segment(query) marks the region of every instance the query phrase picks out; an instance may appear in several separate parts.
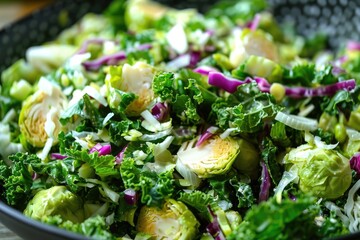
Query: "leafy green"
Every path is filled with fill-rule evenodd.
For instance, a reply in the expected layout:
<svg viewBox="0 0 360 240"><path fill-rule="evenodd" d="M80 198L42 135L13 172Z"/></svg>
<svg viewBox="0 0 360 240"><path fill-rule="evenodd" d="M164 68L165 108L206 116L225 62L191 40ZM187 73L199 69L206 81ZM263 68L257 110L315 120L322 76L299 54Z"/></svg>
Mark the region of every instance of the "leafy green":
<svg viewBox="0 0 360 240"><path fill-rule="evenodd" d="M121 30L125 30L128 28L127 27L125 23L125 15L126 5L126 1L118 0L114 0L116 1L112 1L111 3L104 12L104 14L109 20L115 33Z"/></svg>
<svg viewBox="0 0 360 240"><path fill-rule="evenodd" d="M115 157L111 155L106 155L100 156L99 157L98 152L95 152L90 154L86 151L82 151L70 149L66 151L66 156L67 154L68 158L84 162L89 164L95 171L95 172L100 178L104 178L109 177L119 178L120 176L119 170L115 168Z"/></svg>
<svg viewBox="0 0 360 240"><path fill-rule="evenodd" d="M271 95L259 91L256 84L252 83L248 84L239 85L237 92L227 99L221 99L215 102L212 106L212 110L216 117L216 124L223 129L234 128L239 132L248 133L253 133L262 129L265 121L273 119L281 107L275 104L275 101Z"/></svg>
<svg viewBox="0 0 360 240"><path fill-rule="evenodd" d="M207 193L197 190L195 190L191 192L181 192L179 197L178 200L183 202L194 209L199 212L199 214L202 218L207 219L209 218L208 206L212 204L214 200L213 196Z"/></svg>
<svg viewBox="0 0 360 240"><path fill-rule="evenodd" d="M120 169L120 171L125 188L131 188L137 191L141 191L141 203L148 205L160 205L165 199L170 197L173 193L174 189L174 180L172 176L173 170L169 170L162 172L158 174L158 173L143 169L141 169L137 166L132 158L127 158L123 160Z"/></svg>
<svg viewBox="0 0 360 240"><path fill-rule="evenodd" d="M103 118L100 113L98 109L91 100L89 96L90 95L85 94L82 99L80 99L77 103L73 105L68 108L61 114L60 121L63 125L65 125L69 122L73 122L78 117L82 118L83 119L89 120L89 121L93 127L101 128L102 126Z"/></svg>
<svg viewBox="0 0 360 240"><path fill-rule="evenodd" d="M318 228L315 223L315 217L319 212L319 208L311 209L315 202L314 197L303 196L299 196L296 201L285 199L280 203L279 203L273 198L254 207L247 212L243 221L235 231L229 237L230 240L238 240L245 239L249 240L254 239L301 239L318 238Z"/></svg>
<svg viewBox="0 0 360 240"><path fill-rule="evenodd" d="M269 174L271 178L273 183L276 185L278 184L282 176L282 170L280 165L277 161L277 155L278 147L275 146L270 139L266 138L265 138L262 143L262 147L261 156L265 163L269 171Z"/></svg>
<svg viewBox="0 0 360 240"><path fill-rule="evenodd" d="M267 5L266 1L262 0L247 0L237 1L233 0L227 1L223 0L214 5L206 15L208 17L219 18L223 16L228 16L233 22L238 23L243 23L252 19L255 14L265 9Z"/></svg>
<svg viewBox="0 0 360 240"><path fill-rule="evenodd" d="M47 224L52 225L77 233L84 235L93 239L116 239L116 237L111 234L109 226L107 225L104 217L99 216L92 217L87 219L81 223L74 223L69 220L65 221L58 215L55 216L47 216L42 219L42 223L43 222Z"/></svg>
<svg viewBox="0 0 360 240"><path fill-rule="evenodd" d="M29 165L38 163L41 161L36 155L32 154L21 153L17 153L17 154L9 156L9 160L11 160L13 164L12 166L7 168L4 162L1 163L1 174L3 174L0 180L4 182L3 186L4 190L3 195L9 205L22 209L27 201L30 200L32 189L32 184L33 184L31 168L29 168Z"/></svg>
<svg viewBox="0 0 360 240"><path fill-rule="evenodd" d="M153 92L160 97L162 101L170 103L171 114L174 114L180 121L182 123L187 125L199 123L202 115L205 115L210 108L211 104L216 100L216 96L205 88L201 78L199 76L192 74L188 74L184 72L177 79L174 74L170 72L164 72L155 76L153 82Z"/></svg>

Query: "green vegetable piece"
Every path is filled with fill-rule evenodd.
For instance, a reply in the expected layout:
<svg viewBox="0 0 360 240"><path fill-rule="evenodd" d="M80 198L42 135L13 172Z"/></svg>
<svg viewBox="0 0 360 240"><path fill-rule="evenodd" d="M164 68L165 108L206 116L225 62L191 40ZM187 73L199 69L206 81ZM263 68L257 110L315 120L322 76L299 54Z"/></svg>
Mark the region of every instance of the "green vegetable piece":
<svg viewBox="0 0 360 240"><path fill-rule="evenodd" d="M298 167L299 182L299 187L302 192L311 194L315 196L330 199L335 199L343 195L350 185L352 180L352 175L348 159L343 156L335 150L318 148L309 144L304 144L292 150L284 157L284 161L286 164L295 165Z"/></svg>
<svg viewBox="0 0 360 240"><path fill-rule="evenodd" d="M43 217L59 215L65 220L68 220L74 223L79 223L84 221L84 212L82 199L68 190L67 190L65 186L55 186L48 189L39 191L28 204L24 212L25 215L32 218L40 221Z"/></svg>
<svg viewBox="0 0 360 240"><path fill-rule="evenodd" d="M201 145L197 147L194 147L196 143L197 139L190 141L184 143L177 153L178 161L180 161L199 177L202 178L207 178L212 177L216 175L224 174L229 171L232 165L240 151L240 143L238 140L228 137L223 139L218 136L214 136L206 142Z"/></svg>
<svg viewBox="0 0 360 240"><path fill-rule="evenodd" d="M269 59L259 56L251 55L245 62L244 72L248 73L253 76L263 77L270 81L271 82L278 82L280 81L282 77L283 71L281 66L275 62Z"/></svg>
<svg viewBox="0 0 360 240"><path fill-rule="evenodd" d="M181 202L171 199L167 199L163 205L162 208L143 206L140 211L136 227L138 231L149 234L155 239L179 239L188 240L195 239L198 233L198 227L201 226L191 211Z"/></svg>
<svg viewBox="0 0 360 240"><path fill-rule="evenodd" d="M14 82L10 90L10 96L14 98L19 101L23 101L24 100L30 95L33 90L31 84L30 84L26 81L22 79L20 81L16 82Z"/></svg>
<svg viewBox="0 0 360 240"><path fill-rule="evenodd" d="M238 140L238 141L240 149L240 152L236 158L233 165L239 172L245 174L249 176L253 179L256 179L258 174L259 162L260 159L258 151L251 143L243 139Z"/></svg>
<svg viewBox="0 0 360 240"><path fill-rule="evenodd" d="M325 112L324 111L320 117L318 126L320 127L318 128L324 129L322 130L333 132L335 127L337 123L337 119L336 116L330 115L329 113Z"/></svg>
<svg viewBox="0 0 360 240"><path fill-rule="evenodd" d="M344 125L339 123L335 125L334 132L336 140L340 142L341 143L342 143L346 140L347 136L346 129Z"/></svg>
<svg viewBox="0 0 360 240"><path fill-rule="evenodd" d="M347 125L359 131L360 131L360 105L356 110L351 112L350 114L349 121L348 119Z"/></svg>

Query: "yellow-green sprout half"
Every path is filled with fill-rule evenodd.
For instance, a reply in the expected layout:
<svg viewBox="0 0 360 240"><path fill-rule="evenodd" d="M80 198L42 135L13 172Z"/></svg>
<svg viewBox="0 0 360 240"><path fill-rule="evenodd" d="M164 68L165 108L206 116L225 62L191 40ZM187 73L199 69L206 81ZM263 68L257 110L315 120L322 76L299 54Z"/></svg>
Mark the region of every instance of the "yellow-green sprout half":
<svg viewBox="0 0 360 240"><path fill-rule="evenodd" d="M197 235L198 231L199 223L191 211L181 202L171 199L167 199L163 205L162 208L145 206L141 208L136 227L137 231L151 235L153 239L168 239L189 240L194 239Z"/></svg>
<svg viewBox="0 0 360 240"><path fill-rule="evenodd" d="M235 139L231 137L221 138L217 134L199 146L195 146L197 139L192 140L184 143L177 153L178 160L191 171L196 174L200 178L207 178L215 176L215 175L224 174L230 169L233 163L240 151L240 143Z"/></svg>
<svg viewBox="0 0 360 240"><path fill-rule="evenodd" d="M63 220L68 220L75 223L79 223L84 221L84 214L83 201L78 196L67 190L65 186L55 186L48 189L39 191L28 204L24 212L25 215L34 219L40 220L44 217L51 216L60 215Z"/></svg>
<svg viewBox="0 0 360 240"><path fill-rule="evenodd" d="M61 125L59 121L60 113L64 108L66 104L66 98L59 87L51 83L44 78L41 78L38 85L38 90L27 98L23 103L19 118L19 122L20 130L24 137L26 138L27 142L36 147L44 147L48 139L52 139L52 145L57 144L57 136L61 129Z"/></svg>
<svg viewBox="0 0 360 240"><path fill-rule="evenodd" d="M293 168L293 167L297 167L297 171L299 180L299 186L300 190L306 193L310 193L315 196L330 199L336 199L344 194L351 184L352 176L349 160L333 149L327 149L318 147L308 144L304 144L290 151L284 158L284 162Z"/></svg>
<svg viewBox="0 0 360 240"><path fill-rule="evenodd" d="M121 95L117 93L116 89L124 92L128 92L136 94L136 99L129 104L126 109L125 113L130 116L139 116L150 104L154 98L154 93L151 87L153 78L155 71L153 67L143 62L137 62L132 66L126 63L122 66L110 68L110 72L106 78L106 82L108 90L108 100L110 107L117 108L117 106L121 100Z"/></svg>

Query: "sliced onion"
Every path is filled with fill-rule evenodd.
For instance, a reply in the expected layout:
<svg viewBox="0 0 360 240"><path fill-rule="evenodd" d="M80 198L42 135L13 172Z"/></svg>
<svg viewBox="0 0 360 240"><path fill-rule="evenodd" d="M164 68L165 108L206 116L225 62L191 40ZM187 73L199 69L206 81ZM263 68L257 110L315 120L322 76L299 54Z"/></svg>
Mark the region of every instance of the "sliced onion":
<svg viewBox="0 0 360 240"><path fill-rule="evenodd" d="M129 188L124 191L124 199L127 204L132 205L136 205L138 199L138 195L136 191L133 189Z"/></svg>
<svg viewBox="0 0 360 240"><path fill-rule="evenodd" d="M212 126L210 127L202 134L200 136L196 144L196 148L197 147L201 145L207 140L213 136L219 129L220 128Z"/></svg>
<svg viewBox="0 0 360 240"><path fill-rule="evenodd" d="M327 144L324 142L320 140L322 139L318 136L315 136L314 138L314 142L317 147L323 149L329 150L333 149L337 147L339 143L333 144Z"/></svg>
<svg viewBox="0 0 360 240"><path fill-rule="evenodd" d="M178 70L178 69L186 67L190 65L191 61L191 55L189 54L184 54L177 57L171 61L167 63L166 67L172 70Z"/></svg>
<svg viewBox="0 0 360 240"><path fill-rule="evenodd" d="M185 180L191 184L191 187L195 189L196 188L199 186L201 181L199 177L186 166L182 163L180 159L177 159L176 164L176 169Z"/></svg>
<svg viewBox="0 0 360 240"><path fill-rule="evenodd" d="M223 139L228 138L226 137L230 136L231 133L237 130L237 128L230 128L226 129L223 133L220 134L220 138Z"/></svg>
<svg viewBox="0 0 360 240"><path fill-rule="evenodd" d="M262 160L261 165L262 169L261 178L261 183L259 197L259 202L265 201L268 200L269 196L269 193L271 185L271 181L268 169L265 163Z"/></svg>
<svg viewBox="0 0 360 240"><path fill-rule="evenodd" d="M309 131L313 131L317 129L318 125L317 121L313 119L303 117L294 115L286 114L282 112L278 112L276 116L275 115L275 120L276 120L292 128L299 130Z"/></svg>
<svg viewBox="0 0 360 240"><path fill-rule="evenodd" d="M83 89L83 93L85 93L89 95L89 96L93 98L97 101L102 105L106 107L108 104L106 100L100 93L98 90L91 86L87 86Z"/></svg>
<svg viewBox="0 0 360 240"><path fill-rule="evenodd" d="M103 145L99 143L98 143L93 147L89 150L89 152L90 154L96 152L98 152L99 157L100 156L107 155L111 153L111 145L109 144L105 144Z"/></svg>

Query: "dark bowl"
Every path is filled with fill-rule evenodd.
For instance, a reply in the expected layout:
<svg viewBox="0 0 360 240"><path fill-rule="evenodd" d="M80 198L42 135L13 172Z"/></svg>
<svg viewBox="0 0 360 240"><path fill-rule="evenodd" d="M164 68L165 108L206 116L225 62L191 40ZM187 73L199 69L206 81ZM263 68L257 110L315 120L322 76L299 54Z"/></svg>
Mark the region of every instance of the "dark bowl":
<svg viewBox="0 0 360 240"><path fill-rule="evenodd" d="M38 45L55 38L62 30L70 26L80 19L84 14L89 12L100 13L110 4L111 0L64 0L54 2L54 3L40 10L35 12L13 24L9 25L0 31L0 73L18 59L24 57L27 48L31 46ZM357 23L360 16L360 1L342 0L268 0L271 6L271 9L279 22L291 22L295 23L296 30L303 35L310 35L320 30L329 36L328 48L332 49L342 45L347 39L360 40L360 25ZM36 221L27 217L20 212L0 201L0 221L6 226L21 237L25 239L49 239L53 240L62 239L87 239L86 237L66 231L65 230ZM205 12L216 1L198 0L179 1L175 0L158 0L158 1L177 8L193 7ZM338 237L333 240L353 240L360 239L360 232ZM59 21L59 19L64 13L67 17L67 22Z"/></svg>

